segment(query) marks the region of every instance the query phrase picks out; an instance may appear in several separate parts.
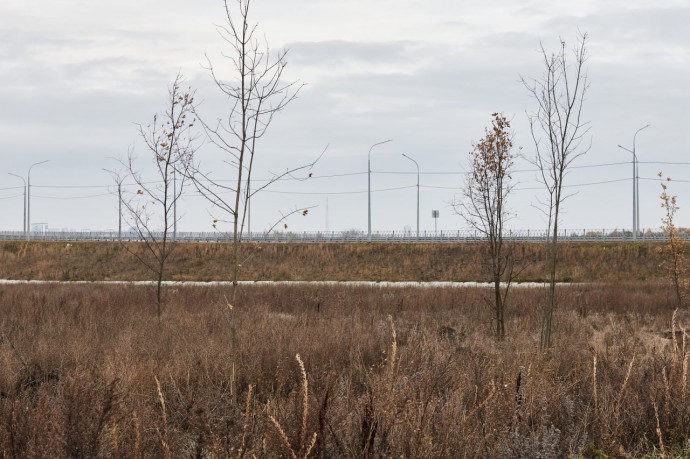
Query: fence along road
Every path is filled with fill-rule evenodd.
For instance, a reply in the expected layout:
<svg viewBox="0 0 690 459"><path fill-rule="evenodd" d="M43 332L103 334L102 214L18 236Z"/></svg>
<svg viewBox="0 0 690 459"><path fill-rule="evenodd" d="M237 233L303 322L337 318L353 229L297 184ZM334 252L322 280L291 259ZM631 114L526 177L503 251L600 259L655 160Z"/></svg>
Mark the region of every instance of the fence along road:
<svg viewBox="0 0 690 459"><path fill-rule="evenodd" d="M362 243L367 242L367 232L351 230L338 232L275 232L267 233L255 232L243 234L243 242L252 243ZM418 238L415 233L407 231L372 232L372 242L377 243L474 243L486 240L480 233L473 231L454 231L422 232ZM660 230L644 230L634 239L631 231L614 229L610 230L605 229L597 230L586 229L572 230L564 229L559 234L559 240L569 242L651 242L665 241L668 237ZM95 241L110 242L119 240L117 231L53 231L24 233L20 231L0 231L0 240L13 241L27 240L42 241ZM176 241L187 242L227 243L232 241L232 233L216 232L177 232ZM506 232L505 239L520 242L545 242L548 237L546 230L519 230ZM137 242L142 240L136 232L122 232L121 241ZM685 240L690 239L689 231L679 230L679 237ZM162 232L154 233L154 237L162 239ZM169 240L173 239L172 230L168 235Z"/></svg>

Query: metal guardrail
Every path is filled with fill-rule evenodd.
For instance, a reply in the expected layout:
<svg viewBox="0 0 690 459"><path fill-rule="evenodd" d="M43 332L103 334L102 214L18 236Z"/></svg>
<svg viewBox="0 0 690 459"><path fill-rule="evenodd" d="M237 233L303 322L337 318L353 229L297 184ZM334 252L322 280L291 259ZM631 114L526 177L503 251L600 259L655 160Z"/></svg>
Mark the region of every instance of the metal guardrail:
<svg viewBox="0 0 690 459"><path fill-rule="evenodd" d="M256 232L243 234L243 242L248 243L361 243L369 241L367 232L350 230L338 232L280 232L264 233ZM467 243L480 242L486 239L478 231L453 231L423 232L418 236L408 231L373 232L371 240L376 243ZM108 231L88 231L74 232L62 231L32 232L28 234L20 231L0 231L0 240L11 241L27 240L46 241L118 241L118 232ZM622 230L595 230L587 229L573 230L565 229L559 232L559 240L571 242L633 242L632 231ZM214 232L177 232L175 240L179 242L195 242L224 243L232 241L232 233ZM507 231L504 238L518 242L543 242L547 240L547 232L542 230ZM654 242L667 240L667 236L659 230L647 230L637 235L636 242ZM122 232L121 241L142 241L136 232ZM685 240L690 239L688 231L679 231L679 236ZM153 233L155 238L162 238L163 232ZM169 240L173 239L172 233L168 233Z"/></svg>

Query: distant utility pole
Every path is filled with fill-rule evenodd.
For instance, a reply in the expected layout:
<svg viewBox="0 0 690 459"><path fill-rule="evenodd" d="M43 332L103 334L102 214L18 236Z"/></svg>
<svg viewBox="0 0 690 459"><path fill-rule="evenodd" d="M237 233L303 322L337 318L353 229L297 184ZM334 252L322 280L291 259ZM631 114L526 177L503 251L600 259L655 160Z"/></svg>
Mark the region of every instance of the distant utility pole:
<svg viewBox="0 0 690 459"><path fill-rule="evenodd" d="M31 195L31 185L30 178L31 170L34 166L46 163L51 160L45 160L33 164L29 167L27 175L27 240L29 240L31 231L30 201Z"/></svg>
<svg viewBox="0 0 690 459"><path fill-rule="evenodd" d="M651 126L647 124L635 132L633 139L633 145L632 150L629 149L620 145L617 146L633 155L633 230L633 240L637 239L638 232L640 231L639 214L639 174L638 161L636 153L636 137L639 132Z"/></svg>
<svg viewBox="0 0 690 459"><path fill-rule="evenodd" d="M117 185L118 205L118 241L121 242L122 238L122 201L123 203L122 194L122 185L124 181L128 174L124 174L123 170L118 170L116 171L103 168L101 169L109 173Z"/></svg>
<svg viewBox="0 0 690 459"><path fill-rule="evenodd" d="M370 148L368 154L368 242L372 242L371 227L371 163L370 161L372 149L377 146L383 144L387 143L392 141L392 138L387 140L383 141L373 144Z"/></svg>
<svg viewBox="0 0 690 459"><path fill-rule="evenodd" d="M13 173L8 173L8 174L16 177L21 179L24 185L23 186L23 231L25 238L27 235L27 219L26 221L27 213L27 200L26 202L27 194L27 185L26 181L23 177Z"/></svg>
<svg viewBox="0 0 690 459"><path fill-rule="evenodd" d="M432 218L434 218L434 236L436 236L437 232L437 221L439 217L440 213L439 210L432 210Z"/></svg>
<svg viewBox="0 0 690 459"><path fill-rule="evenodd" d="M330 229L329 228L329 201L327 196L326 199L326 213L325 228L325 232L328 233Z"/></svg>
<svg viewBox="0 0 690 459"><path fill-rule="evenodd" d="M411 161L416 165L417 171L417 215L416 224L417 222L416 231L416 237L419 241L420 231L420 177L420 173L419 164L413 159L407 155L403 153L402 156L403 156Z"/></svg>

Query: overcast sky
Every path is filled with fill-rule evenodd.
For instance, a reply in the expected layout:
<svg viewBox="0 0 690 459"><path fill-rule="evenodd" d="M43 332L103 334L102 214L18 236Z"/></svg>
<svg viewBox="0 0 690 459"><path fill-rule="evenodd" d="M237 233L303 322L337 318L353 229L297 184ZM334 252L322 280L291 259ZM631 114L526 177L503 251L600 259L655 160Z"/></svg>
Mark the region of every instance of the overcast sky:
<svg viewBox="0 0 690 459"><path fill-rule="evenodd" d="M516 144L527 159L535 154L525 113L536 108L519 79L541 75L540 42L547 50L557 50L560 36L570 48L581 30L590 36L588 70L590 86L583 117L591 123L591 149L575 166L566 181L573 194L564 205L563 228L631 228L632 213L632 154L617 148L618 143L631 149L634 131L651 123L636 139L640 165L641 227L659 227L660 217L658 170L672 177L671 193L679 195L678 224L690 227L690 165L662 163L689 163L690 126L690 6L687 1L609 0L547 1L353 0L253 0L251 15L272 48L289 48L287 77L307 83L297 99L278 115L259 148L255 177L261 180L292 165L311 161L329 144L328 151L313 170L314 179L302 182L281 181L252 202L252 231L266 228L283 212L314 205L308 217L291 218L290 229L311 231L367 229L367 153L372 144L388 139L393 141L375 148L372 157L373 231L414 229L416 214L416 167L403 153L418 161L421 171L421 231L434 229L431 210L440 210L438 229L457 230L468 226L449 206L459 194L473 141L480 140L493 112L502 112L512 119ZM148 164L134 123L146 123L165 106L166 90L179 70L196 90L201 112L217 113L226 103L203 67L206 54L225 77L232 75L215 25L225 21L221 0L164 0L103 2L91 0L5 0L0 3L0 178L0 229L22 230L22 181L8 173L26 176L30 164L49 159L31 171L31 220L58 229L108 229L117 228L117 200L105 169L118 167L110 157L124 156L132 145L146 168ZM516 162L516 190L510 201L513 228L542 229L546 222L536 206L544 194L528 161ZM209 231L218 211L191 193L180 206L180 230ZM214 155L207 144L199 154ZM222 162L213 174L223 178Z"/></svg>

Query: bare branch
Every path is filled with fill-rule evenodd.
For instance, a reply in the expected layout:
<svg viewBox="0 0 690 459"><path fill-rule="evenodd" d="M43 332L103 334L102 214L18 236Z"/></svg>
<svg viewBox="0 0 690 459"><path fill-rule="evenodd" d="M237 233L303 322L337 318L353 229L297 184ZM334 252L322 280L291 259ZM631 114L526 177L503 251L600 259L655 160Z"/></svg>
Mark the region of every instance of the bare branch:
<svg viewBox="0 0 690 459"><path fill-rule="evenodd" d="M265 189L280 179L313 167L323 154L310 163L289 168L285 172L273 175L272 179L253 189L252 177L256 163L259 140L265 136L276 114L281 111L296 98L303 84L298 81L286 81L284 77L287 50L271 51L265 38L258 39L258 26L250 21L249 15L251 0L235 0L234 6L223 0L225 19L222 24L216 30L228 48L221 55L230 71L227 79L221 75L218 67L206 56L205 65L215 85L228 102L228 112L222 118L208 119L195 112L210 145L223 155L232 172L231 185L217 179L209 172L203 172L199 158L194 155L186 157L182 168L186 177L190 179L196 189L209 203L223 214L214 219L214 226L220 222L230 222L233 247L232 269L233 285L232 305L237 301L237 284L241 264L239 246L243 239L245 228L249 228L249 208L251 197ZM232 312L231 339L233 347L233 363L235 348L234 306Z"/></svg>
<svg viewBox="0 0 690 459"><path fill-rule="evenodd" d="M153 169L159 180L155 182L145 182L132 147L122 164L132 178L137 189L134 195L121 201L126 208L130 225L142 242L143 252L141 253L126 245L125 247L140 262L155 275L157 283L156 293L158 318L160 323L162 308L162 283L165 273L166 262L175 247L175 235L174 231L179 220L175 211L177 203L181 198L189 177L184 173L186 164L193 158L196 151L196 137L192 128L196 120L194 116L194 90L182 88L183 78L178 74L168 92L168 102L165 110L160 114L154 115L152 123L145 126L138 124L137 131L144 144L147 155L153 163Z"/></svg>
<svg viewBox="0 0 690 459"><path fill-rule="evenodd" d="M572 65L564 42L561 38L559 50L554 53L548 53L542 44L541 51L545 73L538 79L521 77L521 81L537 104L536 112L528 113L530 129L536 152L532 163L540 170L540 180L544 185L548 195L544 211L548 218L549 248L549 267L550 279L549 298L544 310L542 325L541 347L546 348L551 346L551 327L553 311L555 304L555 289L557 258L558 227L562 204L569 196L563 194L563 183L573 162L588 152L591 146L590 127L589 122L583 120L583 108L589 86L585 64L587 60L587 33L578 35L577 43L572 52ZM586 139L590 139L588 144L583 143Z"/></svg>

